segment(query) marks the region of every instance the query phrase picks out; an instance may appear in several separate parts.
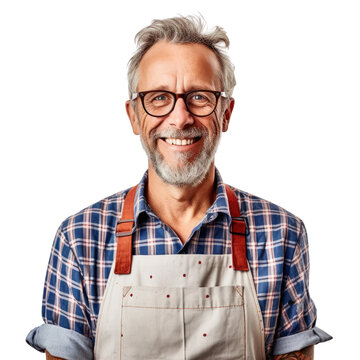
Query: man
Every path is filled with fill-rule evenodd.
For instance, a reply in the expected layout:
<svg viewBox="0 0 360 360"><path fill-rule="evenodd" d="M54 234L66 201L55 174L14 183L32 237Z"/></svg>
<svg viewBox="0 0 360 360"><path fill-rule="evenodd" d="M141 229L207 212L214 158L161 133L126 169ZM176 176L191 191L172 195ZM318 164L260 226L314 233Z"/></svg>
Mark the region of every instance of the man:
<svg viewBox="0 0 360 360"><path fill-rule="evenodd" d="M126 109L134 134L139 135L149 160L148 170L137 187L113 195L66 219L59 228L54 242L46 279L43 300L44 325L31 331L27 339L28 343L39 350L46 351L48 359L152 359L313 359L313 345L332 338L315 326L316 310L308 292L308 249L306 231L301 220L276 205L224 184L214 164L214 157L222 132L227 131L234 104L232 93L235 83L233 66L220 45L228 47L229 41L224 31L218 27L210 33L205 33L202 20L195 17L179 17L171 19L157 20L137 34L138 50L130 60L128 73L130 100L126 102Z"/></svg>

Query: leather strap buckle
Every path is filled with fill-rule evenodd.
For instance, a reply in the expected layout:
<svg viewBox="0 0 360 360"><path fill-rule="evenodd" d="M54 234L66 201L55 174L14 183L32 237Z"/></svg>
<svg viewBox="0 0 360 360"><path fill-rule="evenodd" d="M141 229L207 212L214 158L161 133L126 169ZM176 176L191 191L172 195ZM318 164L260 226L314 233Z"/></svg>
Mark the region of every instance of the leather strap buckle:
<svg viewBox="0 0 360 360"><path fill-rule="evenodd" d="M242 217L232 217L232 224L231 228L230 233L239 235L248 236L250 233L248 223L248 221L246 217L240 216ZM236 223L233 221L240 222L240 224Z"/></svg>
<svg viewBox="0 0 360 360"><path fill-rule="evenodd" d="M131 227L130 231L125 231L127 232L121 231L118 229L122 226L119 224L128 223L134 223L134 219L127 219L125 220L118 220L116 229L117 227L116 237L122 237L132 235L132 226L134 225L131 225ZM128 230L127 228L126 230Z"/></svg>

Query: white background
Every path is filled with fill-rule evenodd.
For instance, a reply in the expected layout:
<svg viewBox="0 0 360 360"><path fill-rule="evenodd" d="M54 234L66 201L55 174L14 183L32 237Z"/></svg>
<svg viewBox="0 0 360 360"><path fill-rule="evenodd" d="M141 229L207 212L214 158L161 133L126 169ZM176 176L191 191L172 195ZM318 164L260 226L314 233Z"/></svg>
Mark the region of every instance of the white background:
<svg viewBox="0 0 360 360"><path fill-rule="evenodd" d="M236 103L229 131L223 135L216 162L226 182L280 205L302 218L308 229L311 261L310 291L318 309L318 326L335 336L333 341L316 346L316 359L358 359L359 293L359 139L360 53L359 48L360 14L358 1L201 1L43 1L12 1L1 1L0 10L1 224L1 336L0 359L44 359L44 355L30 348L25 342L26 332L42 323L41 314L42 287L51 246L56 229L65 218L100 199L137 183L145 170L147 163L138 138L133 135L125 112L124 103L127 98L126 65L135 48L132 37L154 18L201 13L211 27L218 25L225 27L231 41L230 55L236 67L237 85L234 95Z"/></svg>

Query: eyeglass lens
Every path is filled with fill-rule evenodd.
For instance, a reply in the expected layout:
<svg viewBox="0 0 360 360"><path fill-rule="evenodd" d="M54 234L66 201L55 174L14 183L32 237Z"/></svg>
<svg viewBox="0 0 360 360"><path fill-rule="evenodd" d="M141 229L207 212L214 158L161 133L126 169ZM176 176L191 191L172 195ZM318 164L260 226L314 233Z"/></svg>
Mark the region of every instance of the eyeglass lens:
<svg viewBox="0 0 360 360"><path fill-rule="evenodd" d="M176 97L172 93L161 91L153 91L146 93L143 99L143 103L146 111L151 115L156 116L164 116L168 114L173 109L176 99ZM203 91L198 91L189 93L185 96L185 100L188 110L194 115L201 116L205 116L210 115L214 111L217 102L217 98L215 94L211 92Z"/></svg>

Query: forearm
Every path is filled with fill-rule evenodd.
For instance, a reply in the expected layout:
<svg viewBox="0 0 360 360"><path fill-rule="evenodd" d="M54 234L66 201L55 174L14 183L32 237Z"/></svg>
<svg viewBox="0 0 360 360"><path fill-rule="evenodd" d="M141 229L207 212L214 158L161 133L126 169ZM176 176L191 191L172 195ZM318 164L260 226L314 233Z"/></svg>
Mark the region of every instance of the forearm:
<svg viewBox="0 0 360 360"><path fill-rule="evenodd" d="M46 360L66 360L64 359L52 356L47 350L46 353Z"/></svg>
<svg viewBox="0 0 360 360"><path fill-rule="evenodd" d="M314 345L307 347L299 351L294 352L286 354L279 355L273 356L272 360L313 360L314 358Z"/></svg>

